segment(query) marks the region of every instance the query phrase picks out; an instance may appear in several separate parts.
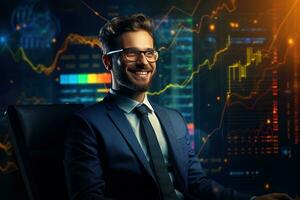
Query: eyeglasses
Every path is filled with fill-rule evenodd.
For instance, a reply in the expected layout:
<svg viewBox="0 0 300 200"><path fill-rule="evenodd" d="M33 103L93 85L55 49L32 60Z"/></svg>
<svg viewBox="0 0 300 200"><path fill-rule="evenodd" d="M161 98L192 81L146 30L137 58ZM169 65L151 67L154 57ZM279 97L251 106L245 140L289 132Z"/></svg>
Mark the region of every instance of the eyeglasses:
<svg viewBox="0 0 300 200"><path fill-rule="evenodd" d="M149 63L152 63L157 61L159 56L158 55L158 51L157 51L154 49L148 49L144 51L141 51L136 48L123 48L125 49L121 49L108 52L106 55L110 55L112 54L119 53L121 52L123 57L129 62L136 62L138 59L141 53L142 53L145 55L146 59Z"/></svg>

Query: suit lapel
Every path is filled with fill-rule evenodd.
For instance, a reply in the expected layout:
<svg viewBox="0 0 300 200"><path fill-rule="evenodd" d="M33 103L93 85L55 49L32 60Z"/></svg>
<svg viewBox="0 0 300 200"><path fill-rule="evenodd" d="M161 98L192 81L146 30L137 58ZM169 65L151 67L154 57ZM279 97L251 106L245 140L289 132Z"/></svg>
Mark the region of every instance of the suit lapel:
<svg viewBox="0 0 300 200"><path fill-rule="evenodd" d="M173 159L177 168L177 169L181 175L181 178L186 177L188 176L186 176L187 170L186 172L187 161L186 157L182 151L182 148L177 147L181 147L178 143L176 139L174 128L167 113L158 106L155 104L151 103L160 122L162 126L169 144L169 151L172 155L171 156ZM186 179L182 180L186 183ZM178 182L182 183L181 181Z"/></svg>
<svg viewBox="0 0 300 200"><path fill-rule="evenodd" d="M105 102L108 109L107 112L108 115L120 132L138 159L142 164L155 181L156 181L155 177L151 168L143 151L131 127L126 117L122 111L114 104L108 95L105 99Z"/></svg>

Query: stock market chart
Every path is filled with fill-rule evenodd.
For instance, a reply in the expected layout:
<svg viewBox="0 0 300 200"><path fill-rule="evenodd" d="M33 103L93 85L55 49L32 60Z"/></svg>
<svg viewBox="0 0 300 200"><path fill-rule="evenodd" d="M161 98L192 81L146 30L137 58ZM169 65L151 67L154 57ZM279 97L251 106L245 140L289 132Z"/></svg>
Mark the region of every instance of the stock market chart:
<svg viewBox="0 0 300 200"><path fill-rule="evenodd" d="M11 142L6 114L6 107L11 104L24 105L29 104L76 103L91 104L102 100L109 90L111 83L111 75L104 69L101 59L100 43L97 35L101 26L113 17L141 12L153 18L155 23L155 34L156 46L160 53L157 73L152 86L148 93L150 99L164 106L176 109L182 113L188 125L188 129L193 139L193 147L207 174L224 185L245 192L259 194L269 192L286 192L293 196L300 195L300 159L299 101L300 95L300 61L299 40L300 0L267 0L263 1L223 0L176 0L158 1L114 0L70 1L15 0L0 2L0 59L1 63L0 77L0 190L5 189L8 200L15 186L21 190L24 186L21 182Z"/></svg>

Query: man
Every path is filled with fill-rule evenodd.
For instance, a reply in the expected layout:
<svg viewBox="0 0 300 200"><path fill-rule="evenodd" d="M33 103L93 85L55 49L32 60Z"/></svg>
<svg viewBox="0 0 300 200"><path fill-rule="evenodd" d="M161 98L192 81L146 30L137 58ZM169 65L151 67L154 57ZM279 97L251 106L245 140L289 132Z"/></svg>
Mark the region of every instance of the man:
<svg viewBox="0 0 300 200"><path fill-rule="evenodd" d="M106 69L112 74L112 85L109 93L103 101L77 112L70 122L70 130L65 143L65 167L71 199L94 200L106 199L173 200L189 199L214 200L248 200L252 199L261 200L292 199L284 194L272 194L256 197L239 193L231 189L227 189L207 178L190 145L189 136L183 117L177 111L161 107L149 101L146 92L156 71L156 62L158 58L158 52L154 49L153 27L152 20L141 14L137 14L127 17L115 18L103 26L99 35L102 46L103 54L102 60Z"/></svg>

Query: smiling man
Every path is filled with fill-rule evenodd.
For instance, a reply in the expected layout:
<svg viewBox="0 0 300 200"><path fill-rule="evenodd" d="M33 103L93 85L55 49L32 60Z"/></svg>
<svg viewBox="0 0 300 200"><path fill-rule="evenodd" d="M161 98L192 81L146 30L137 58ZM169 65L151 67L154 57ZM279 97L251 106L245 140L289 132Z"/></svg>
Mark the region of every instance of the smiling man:
<svg viewBox="0 0 300 200"><path fill-rule="evenodd" d="M174 110L164 108L148 100L146 93L156 72L156 62L159 56L154 44L152 20L141 14L136 14L131 16L114 18L102 27L99 35L103 53L102 59L105 67L112 75L112 85L109 93L103 101L75 113L71 120L65 146L65 166L70 199L85 200L119 199L140 200L245 200L255 199L260 200L292 199L284 194L270 194L258 197L239 193L233 189L225 188L207 177L203 171L201 165L193 152L185 122L181 114Z"/></svg>
<svg viewBox="0 0 300 200"><path fill-rule="evenodd" d="M121 48L116 50L110 51L103 55L103 62L107 70L111 72L112 78L112 89L119 92L124 92L128 95L135 95L131 98L141 102L144 98L145 93L151 85L151 82L156 70L156 62L158 58L158 52L154 48L154 42L152 34L149 29L148 31L142 29L137 31L126 32L120 35L116 40L118 44L116 48ZM109 48L107 43L106 49L114 48L113 46ZM104 38L101 42L105 46ZM120 59L117 57L121 55Z"/></svg>

